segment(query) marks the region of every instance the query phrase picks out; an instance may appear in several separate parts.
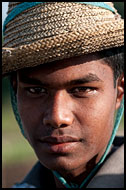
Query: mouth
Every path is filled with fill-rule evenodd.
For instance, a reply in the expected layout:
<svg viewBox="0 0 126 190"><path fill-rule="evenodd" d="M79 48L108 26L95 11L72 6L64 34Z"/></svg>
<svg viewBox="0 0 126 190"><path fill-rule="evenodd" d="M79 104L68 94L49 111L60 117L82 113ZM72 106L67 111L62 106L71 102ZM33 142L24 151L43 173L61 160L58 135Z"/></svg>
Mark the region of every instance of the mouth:
<svg viewBox="0 0 126 190"><path fill-rule="evenodd" d="M67 136L47 136L45 137L44 137L39 140L42 146L46 152L51 153L64 154L69 153L74 150L77 145L77 144L81 141L76 138L77 137Z"/></svg>
<svg viewBox="0 0 126 190"><path fill-rule="evenodd" d="M54 144L66 143L71 142L75 142L79 141L76 137L68 136L49 136L41 138L41 141L44 142Z"/></svg>

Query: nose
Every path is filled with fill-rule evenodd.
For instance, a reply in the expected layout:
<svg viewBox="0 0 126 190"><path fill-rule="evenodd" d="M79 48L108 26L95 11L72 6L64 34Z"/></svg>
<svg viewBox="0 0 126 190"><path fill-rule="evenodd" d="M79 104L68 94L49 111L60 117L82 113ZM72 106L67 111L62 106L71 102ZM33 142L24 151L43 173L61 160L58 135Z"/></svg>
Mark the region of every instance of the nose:
<svg viewBox="0 0 126 190"><path fill-rule="evenodd" d="M50 126L54 128L65 127L72 125L73 121L73 118L71 103L69 96L67 93L68 92L64 92L60 91L61 92L57 92L48 105L48 108L46 110L45 115L44 113L43 124L46 126Z"/></svg>

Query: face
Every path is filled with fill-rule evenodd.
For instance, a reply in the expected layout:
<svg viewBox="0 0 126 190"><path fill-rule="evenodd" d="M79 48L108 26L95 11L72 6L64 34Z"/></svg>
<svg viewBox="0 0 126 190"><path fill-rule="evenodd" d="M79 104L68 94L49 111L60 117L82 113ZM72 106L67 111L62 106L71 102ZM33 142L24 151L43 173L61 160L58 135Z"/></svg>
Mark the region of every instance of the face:
<svg viewBox="0 0 126 190"><path fill-rule="evenodd" d="M112 69L101 60L97 60L97 57L92 56L85 56L73 58L44 65L31 69L26 69L17 73L17 95L18 107L26 137L34 150L41 163L49 169L57 171L63 175L67 173L76 176L86 171L91 162L95 164L98 162L105 150L111 135L113 126L114 113L116 108L117 88L114 88L113 75Z"/></svg>

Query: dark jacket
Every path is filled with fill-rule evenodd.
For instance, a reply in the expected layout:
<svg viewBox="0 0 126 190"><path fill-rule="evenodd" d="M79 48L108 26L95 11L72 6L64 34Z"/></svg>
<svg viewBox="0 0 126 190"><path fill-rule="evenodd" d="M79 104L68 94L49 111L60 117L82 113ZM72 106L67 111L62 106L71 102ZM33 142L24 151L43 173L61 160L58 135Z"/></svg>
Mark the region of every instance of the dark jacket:
<svg viewBox="0 0 126 190"><path fill-rule="evenodd" d="M124 163L124 148L123 144L124 142L124 138L122 137L116 137L113 143L113 147L111 151L106 158L104 162L93 178L92 178L88 184L85 188L124 188ZM56 189L56 187L53 175L51 171L43 166L40 162L37 162L37 163L32 169L22 182L12 187L15 188L32 188L51 189Z"/></svg>

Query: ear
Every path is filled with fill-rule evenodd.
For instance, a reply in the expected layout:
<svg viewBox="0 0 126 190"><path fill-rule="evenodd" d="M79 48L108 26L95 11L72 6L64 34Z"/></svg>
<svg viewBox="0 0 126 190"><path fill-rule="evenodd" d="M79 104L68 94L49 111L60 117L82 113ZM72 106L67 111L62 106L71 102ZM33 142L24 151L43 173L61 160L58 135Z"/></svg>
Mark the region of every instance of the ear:
<svg viewBox="0 0 126 190"><path fill-rule="evenodd" d="M120 77L117 82L117 93L116 106L116 110L119 108L124 94L124 75Z"/></svg>

